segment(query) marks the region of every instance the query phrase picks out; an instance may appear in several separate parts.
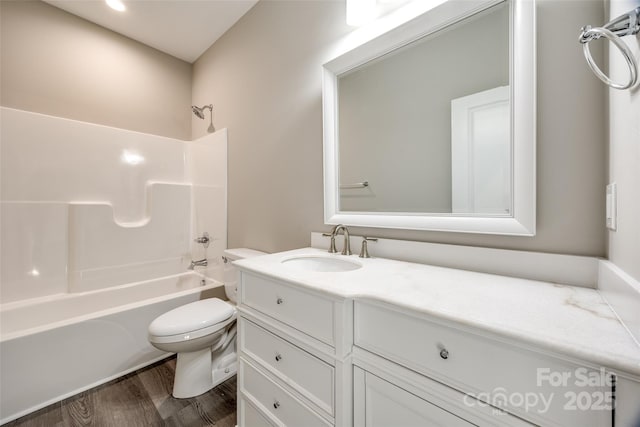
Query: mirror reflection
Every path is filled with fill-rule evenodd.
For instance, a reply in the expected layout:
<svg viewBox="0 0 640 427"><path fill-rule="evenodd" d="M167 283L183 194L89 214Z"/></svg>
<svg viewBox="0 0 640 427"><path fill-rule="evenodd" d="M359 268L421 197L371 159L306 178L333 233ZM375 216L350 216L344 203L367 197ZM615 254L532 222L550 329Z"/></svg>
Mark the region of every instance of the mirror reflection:
<svg viewBox="0 0 640 427"><path fill-rule="evenodd" d="M338 100L339 212L429 213L473 215L509 215L512 204L512 183L509 87L509 5L505 2L463 20L340 75L337 80Z"/></svg>

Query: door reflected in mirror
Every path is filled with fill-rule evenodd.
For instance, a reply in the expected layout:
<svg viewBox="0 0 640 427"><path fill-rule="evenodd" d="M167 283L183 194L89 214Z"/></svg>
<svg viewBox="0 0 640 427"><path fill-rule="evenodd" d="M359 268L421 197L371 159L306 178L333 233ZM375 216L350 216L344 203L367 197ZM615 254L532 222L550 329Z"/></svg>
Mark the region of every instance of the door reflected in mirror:
<svg viewBox="0 0 640 427"><path fill-rule="evenodd" d="M512 216L512 152L510 90L510 18L508 2L503 2L466 18L347 71L337 75L337 146L339 194L338 212L377 212L419 214L443 214L487 216Z"/></svg>

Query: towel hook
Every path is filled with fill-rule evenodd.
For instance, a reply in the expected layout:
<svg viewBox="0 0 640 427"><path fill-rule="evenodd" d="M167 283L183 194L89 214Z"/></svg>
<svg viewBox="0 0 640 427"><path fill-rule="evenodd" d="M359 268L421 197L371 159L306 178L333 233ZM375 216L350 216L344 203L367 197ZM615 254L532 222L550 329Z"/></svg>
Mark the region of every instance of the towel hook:
<svg viewBox="0 0 640 427"><path fill-rule="evenodd" d="M638 76L638 66L629 47L619 38L628 35L634 35L640 33L640 7L637 8L612 20L601 27L584 26L579 37L579 41L583 46L583 52L586 60L589 66L599 79L611 87L617 89L628 89L636 84ZM611 80L596 64L591 54L588 44L588 42L604 37L611 41L620 51L625 59L629 68L630 74L628 83L617 83Z"/></svg>

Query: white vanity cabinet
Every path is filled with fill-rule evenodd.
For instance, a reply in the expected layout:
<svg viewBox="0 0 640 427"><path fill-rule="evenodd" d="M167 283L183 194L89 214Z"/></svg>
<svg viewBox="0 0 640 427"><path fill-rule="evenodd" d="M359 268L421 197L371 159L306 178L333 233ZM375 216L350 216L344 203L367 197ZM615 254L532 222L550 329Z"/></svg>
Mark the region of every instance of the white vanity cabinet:
<svg viewBox="0 0 640 427"><path fill-rule="evenodd" d="M254 422L259 426L261 422L289 426L330 426L335 424L336 412L336 369L342 376L343 363L338 356L344 350L342 327L345 312L349 306L344 299L335 298L263 276L242 272L240 279L239 296L238 343L239 365L239 426L252 427Z"/></svg>
<svg viewBox="0 0 640 427"><path fill-rule="evenodd" d="M238 426L243 427L265 426L408 427L461 426L640 427L640 350L606 304L592 291L540 283L533 293L532 283L510 278L405 264L383 259L362 260L363 268L348 272L306 275L283 264L293 256L330 257L308 248L239 262L240 272L238 318ZM500 292L482 294L477 291L481 285L491 290L491 282L505 282ZM545 302L533 308L528 298L536 296ZM474 292L482 301L459 300ZM519 316L518 307L530 310Z"/></svg>

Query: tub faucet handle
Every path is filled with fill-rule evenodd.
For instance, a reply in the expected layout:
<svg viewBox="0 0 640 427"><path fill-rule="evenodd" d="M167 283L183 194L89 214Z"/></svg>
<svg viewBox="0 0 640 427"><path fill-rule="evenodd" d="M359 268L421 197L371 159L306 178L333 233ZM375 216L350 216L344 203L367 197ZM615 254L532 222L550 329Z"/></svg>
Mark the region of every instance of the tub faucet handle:
<svg viewBox="0 0 640 427"><path fill-rule="evenodd" d="M208 232L205 231L201 237L196 237L198 238L194 239L194 242L201 244L205 247L203 248L208 248L209 245L211 240L209 235Z"/></svg>

